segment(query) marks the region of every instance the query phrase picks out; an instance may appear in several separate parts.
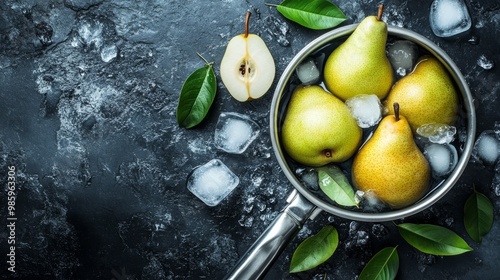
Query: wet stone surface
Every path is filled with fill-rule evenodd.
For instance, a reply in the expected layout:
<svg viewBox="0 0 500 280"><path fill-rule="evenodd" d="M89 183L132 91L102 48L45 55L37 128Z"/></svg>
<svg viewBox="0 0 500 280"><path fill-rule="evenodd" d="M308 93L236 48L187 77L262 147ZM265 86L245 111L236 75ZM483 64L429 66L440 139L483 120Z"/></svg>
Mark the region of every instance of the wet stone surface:
<svg viewBox="0 0 500 280"><path fill-rule="evenodd" d="M218 66L230 38L243 32L244 15L248 9L253 13L249 29L263 38L274 57L278 76L297 52L309 42L327 31L311 31L289 21L262 1L163 1L79 0L19 1L0 1L0 211L4 226L0 227L0 279L222 279L285 205L286 198L293 188L282 172L274 155L269 134L269 113L273 87L263 98L245 103L235 102L219 80L217 96L205 120L194 129L186 130L177 125L175 114L180 88L189 74L204 64L195 52L216 63L214 68L218 78ZM456 257L435 257L418 252L402 240L393 222L371 224L346 220L324 212L306 224L269 271L265 279L355 279L372 256L384 247L399 245L400 279L420 279L491 278L497 271L500 228L496 222L480 244L469 239L463 226L463 204L475 187L493 201L496 218L500 213L499 162L484 164L484 159L474 158L454 188L436 205L403 221L439 224L450 228L466 239L475 251ZM450 38L436 37L429 24L431 1L386 1L383 19L390 24L416 31L437 44L454 60L470 86L477 110L477 133L498 130L500 81L498 43L500 28L500 6L497 1L465 0L472 23L469 31ZM239 179L239 185L215 207L209 207L187 189L186 182L191 170L213 159L220 159ZM288 273L291 255L300 242L330 223L339 230L340 245L333 257L317 269L293 275ZM241 154L226 153L214 145L214 132L221 112L234 112L247 116L259 126L260 133ZM7 227L9 167L15 167L16 188L15 273L8 272L10 247L6 240L13 232ZM356 23L377 10L373 1L337 1L349 19L345 24Z"/></svg>

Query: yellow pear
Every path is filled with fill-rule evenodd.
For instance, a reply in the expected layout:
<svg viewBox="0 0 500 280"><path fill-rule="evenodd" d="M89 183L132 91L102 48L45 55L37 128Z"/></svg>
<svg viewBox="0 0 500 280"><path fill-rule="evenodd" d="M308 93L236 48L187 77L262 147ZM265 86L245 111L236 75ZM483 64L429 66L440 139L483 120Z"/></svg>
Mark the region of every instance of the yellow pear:
<svg viewBox="0 0 500 280"><path fill-rule="evenodd" d="M400 114L406 117L414 133L418 127L427 124L436 123L453 125L458 115L459 104L458 95L451 79L443 65L434 57L426 55L420 58L412 72L398 81L393 87L387 97L385 103L390 114L395 114L391 104L395 103L399 103L401 108Z"/></svg>
<svg viewBox="0 0 500 280"><path fill-rule="evenodd" d="M245 33L236 36L231 39L228 44L220 65L220 73L221 79L230 94L237 100L241 102L254 99L260 98L268 91L272 84L275 76L275 64L272 56L264 41L257 35L248 33L248 25L250 13L249 11L246 16L245 27Z"/></svg>
<svg viewBox="0 0 500 280"><path fill-rule="evenodd" d="M387 27L386 23L381 20L383 6L380 4L378 16L369 16L362 20L351 35L338 47L330 54L325 64L324 71L324 80L327 89L344 101L351 97L362 94L375 94L382 100L388 93L393 83L394 77L393 69L386 55Z"/></svg>
<svg viewBox="0 0 500 280"><path fill-rule="evenodd" d="M315 85L308 86L300 85L293 92L289 103L282 127L281 138L284 149L291 158L300 163L310 166L321 166L333 162L341 162L350 158L357 150L360 144L362 135L362 131L351 114L347 106L339 99L319 86Z"/></svg>
<svg viewBox="0 0 500 280"><path fill-rule="evenodd" d="M406 119L398 111L396 103L395 115L389 115L383 118L373 135L361 148L354 158L352 168L352 180L355 187L360 190L374 192L378 198L393 208L402 208L414 203L422 197L427 192L430 181L431 172L429 164L426 159L417 146L414 141L412 131Z"/></svg>

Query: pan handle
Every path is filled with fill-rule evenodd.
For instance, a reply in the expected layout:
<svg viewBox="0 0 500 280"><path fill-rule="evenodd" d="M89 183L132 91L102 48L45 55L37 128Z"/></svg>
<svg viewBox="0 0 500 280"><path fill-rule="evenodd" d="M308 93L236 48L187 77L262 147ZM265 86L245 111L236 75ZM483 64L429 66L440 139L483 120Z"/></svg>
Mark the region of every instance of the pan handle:
<svg viewBox="0 0 500 280"><path fill-rule="evenodd" d="M241 258L230 273L224 278L229 280L256 279L262 279L268 270L294 236L300 230L302 226L308 218L314 218L321 210L316 210L316 206L306 199L295 190L294 190L287 200L288 203L285 207L262 234Z"/></svg>

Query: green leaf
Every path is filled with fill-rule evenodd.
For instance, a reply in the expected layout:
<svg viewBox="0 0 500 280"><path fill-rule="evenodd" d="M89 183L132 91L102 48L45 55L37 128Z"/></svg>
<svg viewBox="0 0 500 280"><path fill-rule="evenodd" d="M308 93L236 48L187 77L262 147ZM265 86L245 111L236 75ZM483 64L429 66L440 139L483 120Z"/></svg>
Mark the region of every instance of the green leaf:
<svg viewBox="0 0 500 280"><path fill-rule="evenodd" d="M387 247L378 252L366 265L359 276L358 280L384 280L395 279L399 268L399 258L396 247Z"/></svg>
<svg viewBox="0 0 500 280"><path fill-rule="evenodd" d="M286 18L310 29L319 30L332 28L338 25L347 19L343 12L334 4L325 0L313 0L309 1L297 0L284 0L282 3L276 6L277 10Z"/></svg>
<svg viewBox="0 0 500 280"><path fill-rule="evenodd" d="M487 234L490 230L493 224L493 205L486 196L476 191L475 191L467 200L464 206L464 224L467 232L472 239L477 242L481 242L483 236Z"/></svg>
<svg viewBox="0 0 500 280"><path fill-rule="evenodd" d="M337 248L339 240L337 231L333 226L329 225L324 227L316 234L304 240L296 249L292 257L290 267L290 273L294 273L309 270L323 263L331 257Z"/></svg>
<svg viewBox="0 0 500 280"><path fill-rule="evenodd" d="M180 126L187 128L191 128L198 124L204 119L210 108L214 100L217 88L216 77L211 63L207 63L205 59L206 65L196 70L188 76L182 87L177 108L177 121Z"/></svg>
<svg viewBox="0 0 500 280"><path fill-rule="evenodd" d="M452 231L441 226L428 224L417 224L405 223L397 225L399 231L402 237L411 245L421 252L434 255L445 256L457 255L473 250L462 238Z"/></svg>
<svg viewBox="0 0 500 280"><path fill-rule="evenodd" d="M324 167L317 168L318 176L318 180L319 186L324 193L331 199L336 202L340 205L347 206L358 206L358 205L355 199L355 194L354 190L344 173L336 166L326 166Z"/></svg>

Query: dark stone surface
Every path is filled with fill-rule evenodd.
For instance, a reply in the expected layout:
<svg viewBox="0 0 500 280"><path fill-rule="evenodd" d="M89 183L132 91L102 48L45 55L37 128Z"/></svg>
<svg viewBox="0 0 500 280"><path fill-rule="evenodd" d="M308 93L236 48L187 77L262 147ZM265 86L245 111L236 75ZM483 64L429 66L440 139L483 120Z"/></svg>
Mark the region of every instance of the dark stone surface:
<svg viewBox="0 0 500 280"><path fill-rule="evenodd" d="M249 103L240 103L232 99L220 81L218 67L228 40L243 31L244 14L252 10L250 29L264 39L275 59L278 77L295 54L309 42L326 31L311 31L289 21L262 1L183 1L79 0L19 1L0 1L0 146L1 218L6 225L8 166L15 166L17 184L15 244L16 274L7 271L8 237L10 233L4 225L0 231L1 279L218 279L223 277L283 207L292 187L281 172L272 150L269 134L269 110L272 93ZM404 221L443 225L457 232L474 248L474 252L452 257L435 257L418 252L401 239L393 223L366 223L349 221L322 212L315 221L309 221L272 267L266 279L355 279L369 259L382 247L398 245L400 257L399 279L493 279L499 262L500 228L497 221L481 243L474 242L466 234L463 223L463 206L474 187L493 201L496 218L500 211L499 193L492 187L493 169L471 163L453 190L436 205ZM428 22L430 0L420 1L385 1L385 21L418 32L436 43L453 58L467 80L476 101L478 133L490 129L500 120L497 97L500 92L499 68L483 69L477 62L480 56L499 64L500 2L466 0L473 23L471 30L458 38L444 39L433 35ZM180 87L188 75L203 64L196 51L214 63L219 83L217 96L207 118L196 128L189 130L179 128L174 118ZM187 190L185 182L190 170L218 157L240 178L240 186L217 207L208 207ZM339 229L340 245L332 258L313 271L291 275L287 272L292 252L303 239L317 232L328 223ZM213 144L213 134L219 113L228 111L238 112L249 116L261 126L261 134L242 155L233 155L217 150ZM358 22L376 10L374 1L337 1L349 19L345 24Z"/></svg>

